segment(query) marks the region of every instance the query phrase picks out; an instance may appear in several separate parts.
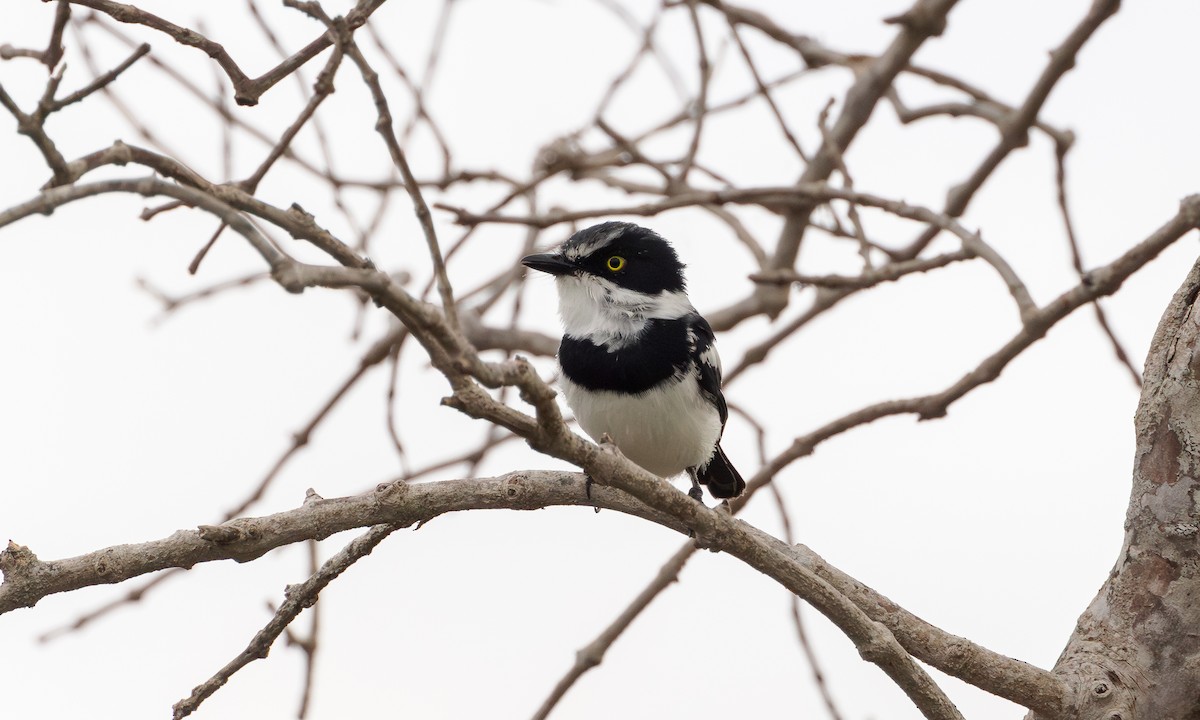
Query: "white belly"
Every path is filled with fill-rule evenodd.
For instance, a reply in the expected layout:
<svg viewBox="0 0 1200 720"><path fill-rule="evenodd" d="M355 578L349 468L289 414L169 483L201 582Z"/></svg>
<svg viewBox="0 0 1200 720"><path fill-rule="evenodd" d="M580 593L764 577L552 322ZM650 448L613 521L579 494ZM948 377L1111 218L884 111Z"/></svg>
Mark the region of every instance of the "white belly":
<svg viewBox="0 0 1200 720"><path fill-rule="evenodd" d="M691 467L704 465L712 455L721 433L720 418L717 410L700 391L697 382L691 377L635 395L587 390L563 376L560 383L567 401L584 431L598 442L605 433L610 436L624 455L643 468L661 477L672 477Z"/></svg>

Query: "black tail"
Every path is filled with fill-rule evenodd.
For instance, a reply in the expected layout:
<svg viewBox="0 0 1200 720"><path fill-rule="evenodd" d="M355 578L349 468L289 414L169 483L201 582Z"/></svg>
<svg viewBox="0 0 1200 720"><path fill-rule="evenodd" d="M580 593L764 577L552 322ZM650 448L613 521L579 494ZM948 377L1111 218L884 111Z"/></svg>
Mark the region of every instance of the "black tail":
<svg viewBox="0 0 1200 720"><path fill-rule="evenodd" d="M712 456L707 465L696 469L699 482L707 486L711 495L715 498L721 499L738 497L745 489L746 485L744 480L730 462L718 443Z"/></svg>

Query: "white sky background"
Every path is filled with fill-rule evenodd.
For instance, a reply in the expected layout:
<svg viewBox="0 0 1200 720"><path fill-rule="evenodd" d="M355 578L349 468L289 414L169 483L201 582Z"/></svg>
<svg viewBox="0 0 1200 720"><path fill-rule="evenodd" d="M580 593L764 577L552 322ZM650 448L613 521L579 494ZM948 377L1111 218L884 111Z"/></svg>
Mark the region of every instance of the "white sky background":
<svg viewBox="0 0 1200 720"><path fill-rule="evenodd" d="M360 341L349 339L356 307L343 293L313 290L294 297L269 284L231 292L161 319L159 304L134 285L139 276L175 295L260 268L257 257L228 233L192 278L185 267L216 224L197 212L170 212L143 224L141 198L107 196L0 230L0 540L11 538L50 560L214 521L254 486L387 324L377 310ZM842 434L778 476L799 539L836 565L936 625L1012 656L1049 668L1117 555L1128 494L1137 392L1085 308L937 422L892 418ZM682 541L676 534L614 513L565 508L531 513L464 513L395 535L321 594L322 634L312 717L528 718L583 647L622 610ZM129 590L131 583L56 596L0 618L0 718L158 718L245 646L289 584L307 577L304 549L286 549L249 564L205 564L84 630L41 645L34 638ZM1042 119L1079 134L1069 162L1070 197L1086 264L1105 264L1174 215L1179 198L1197 191L1194 73L1200 6L1186 0L1129 3L1097 33L1048 102ZM825 717L789 620L786 591L731 558L703 552L566 697L554 717ZM989 268L978 261L862 293L816 322L728 390L729 399L764 420L771 450L864 404L943 389L1008 340L1019 326L1011 299ZM526 173L539 145L587 123L604 88L635 50L637 38L598 3L461 1L455 8L430 104L460 166ZM1016 104L1089 2L965 1L950 16L949 34L922 47L917 62L956 74ZM1036 132L1030 147L1009 157L972 203L964 224L983 231L1045 304L1075 282L1053 192L1053 148ZM858 189L936 207L995 144L995 130L975 120L933 120L902 128L884 103L847 155ZM386 370L378 368L324 424L253 514L295 508L309 486L327 497L360 492L400 471L383 423ZM219 130L200 106L168 87L144 60L115 87L170 148L208 178L223 179ZM707 215L676 213L645 221L674 241L688 264L692 299L703 313L745 296L753 260ZM825 620L805 608L822 666L846 720L919 718L919 712ZM908 2L759 2L783 26L849 52L878 53L897 32L881 22ZM401 427L415 467L458 452L482 427L436 404L446 385L411 352L403 370ZM302 655L281 643L204 704L196 718L293 718L302 681ZM1117 334L1140 365L1157 320L1197 253L1190 236L1132 279L1106 307ZM353 177L378 177L389 168L366 93L348 64L322 116L335 136L336 168ZM750 109L754 130L735 135L718 119L705 158L745 183L788 183L799 175L761 106ZM153 3L147 8L186 25L198 18L252 76L275 62L238 3ZM69 159L122 139L143 144L101 97L56 115L47 128ZM0 118L0 207L32 198L49 172L6 114ZM374 17L410 70L420 68L440 4L390 2ZM807 149L816 147L815 114L851 80L847 70L823 69L779 98ZM632 132L676 111L679 103L662 78L648 72L608 115L615 128ZM523 230L495 227L450 266L452 278L463 289L513 261ZM429 276L424 244L399 194L375 258L382 266ZM308 176L282 163L260 189L277 206L297 201L338 233L348 229ZM50 29L53 4L6 2L0 43L42 47ZM297 86L290 78L240 115L277 136L299 109ZM205 88L216 83L210 60L149 31L137 35ZM950 696L972 720L1021 717L1022 709L949 679ZM45 82L42 66L20 60L0 63L0 82L28 110ZM804 272L854 271L854 248L817 238L801 253ZM580 209L629 201L591 187L554 184L542 202ZM527 324L556 333L552 283L533 281L525 304ZM484 474L561 465L513 442L483 467ZM274 5L264 9L295 49L317 34L312 22ZM734 418L726 448L747 477L757 468L752 431ZM718 340L728 368L765 332L759 319ZM661 34L691 80L691 28L680 21ZM713 91L744 87L737 49L727 46ZM764 49L755 57L770 78L800 67L793 53ZM744 511L746 520L778 533L777 511L765 492ZM891 242L913 237L914 229L867 213L867 231ZM409 156L419 177L437 174L437 157L419 132ZM66 90L91 80L68 32ZM477 186L453 192L447 201L481 211L496 195ZM241 136L236 178L258 165L264 146ZM910 106L942 95L911 79L900 85ZM113 43L98 58L108 68L128 53ZM754 215L761 237L773 240L774 220ZM461 233L438 213L446 245ZM399 121L407 120L406 94L391 100ZM311 158L318 147L307 131L297 144ZM326 556L351 538L347 534L323 543ZM363 194L350 199L367 214L375 200Z"/></svg>

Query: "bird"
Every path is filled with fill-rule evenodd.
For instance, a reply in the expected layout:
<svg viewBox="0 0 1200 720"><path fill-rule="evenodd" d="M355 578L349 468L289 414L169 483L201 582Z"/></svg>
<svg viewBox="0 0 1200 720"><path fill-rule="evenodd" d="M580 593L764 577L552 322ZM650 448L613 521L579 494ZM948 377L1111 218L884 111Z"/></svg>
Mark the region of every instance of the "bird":
<svg viewBox="0 0 1200 720"><path fill-rule="evenodd" d="M655 231L633 223L612 221L591 226L574 233L557 251L525 256L522 265L555 277L563 334L558 351L561 389L581 428L597 442L609 437L627 458L654 475L669 479L687 472L693 483L688 495L702 502L704 484L715 499L735 498L747 485L719 445L729 413L721 387L721 366L710 324L696 311L686 292L685 268L672 245Z"/></svg>

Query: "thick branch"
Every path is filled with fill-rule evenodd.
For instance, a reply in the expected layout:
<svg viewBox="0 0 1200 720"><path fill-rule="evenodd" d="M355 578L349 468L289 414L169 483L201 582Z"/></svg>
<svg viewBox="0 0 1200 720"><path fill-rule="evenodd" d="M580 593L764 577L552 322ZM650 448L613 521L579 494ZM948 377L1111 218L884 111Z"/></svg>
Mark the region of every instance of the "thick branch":
<svg viewBox="0 0 1200 720"><path fill-rule="evenodd" d="M1200 654L1200 603L1200 552L1196 552L1200 528L1197 509L1200 487L1200 261L1192 269L1162 317L1146 360L1143 390L1135 421L1137 443L1130 501L1126 517L1124 543L1108 579L1078 621L1076 628L1054 670L1072 686L1072 717L1135 720L1195 717L1200 705L1200 666L1194 661Z"/></svg>
<svg viewBox="0 0 1200 720"><path fill-rule="evenodd" d="M410 485L400 482L384 484L364 495L312 501L296 509L262 517L237 519L215 526L202 526L196 530L181 530L160 540L110 547L80 556L52 561L40 561L30 549L11 542L0 555L0 570L5 576L0 588L0 613L34 605L45 596L103 584L111 584L161 570L220 560L251 561L276 548L307 540L319 540L341 531L382 524L408 527L449 512L477 509L533 510L551 506L596 506L642 517L678 530L685 531L676 521L611 488L593 487L591 499L586 498L582 474L533 470L493 478L456 480Z"/></svg>

